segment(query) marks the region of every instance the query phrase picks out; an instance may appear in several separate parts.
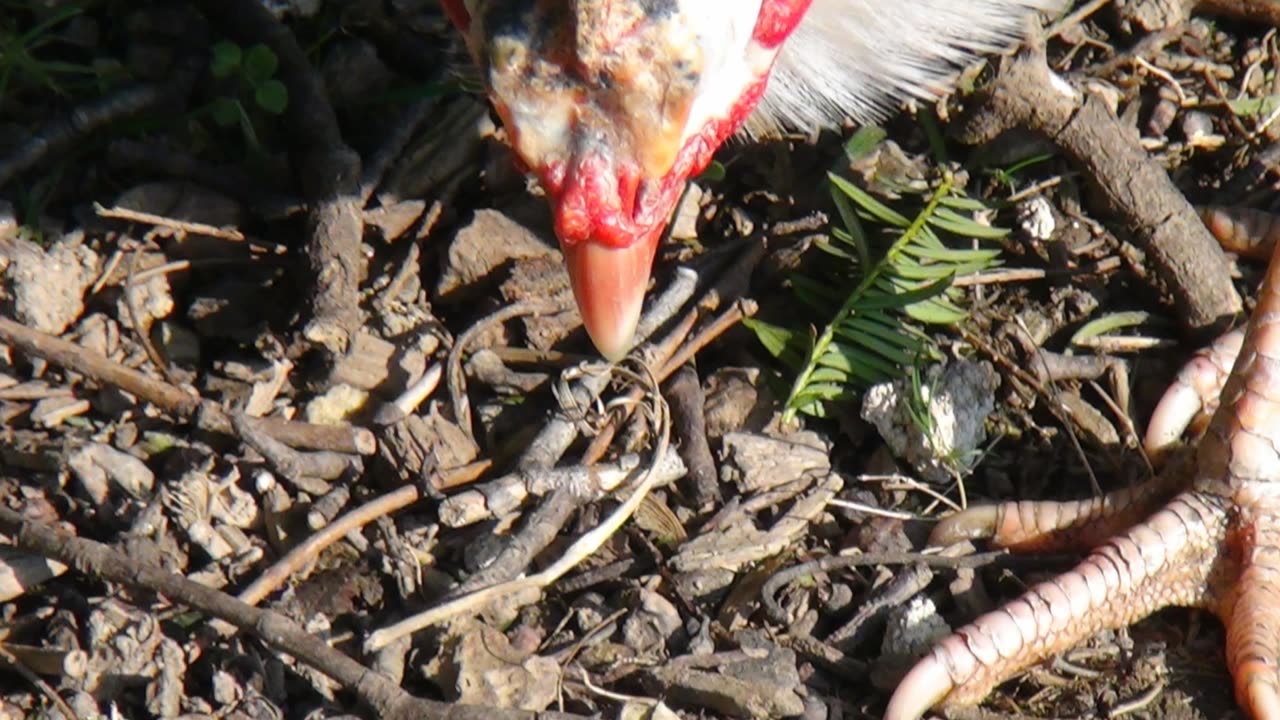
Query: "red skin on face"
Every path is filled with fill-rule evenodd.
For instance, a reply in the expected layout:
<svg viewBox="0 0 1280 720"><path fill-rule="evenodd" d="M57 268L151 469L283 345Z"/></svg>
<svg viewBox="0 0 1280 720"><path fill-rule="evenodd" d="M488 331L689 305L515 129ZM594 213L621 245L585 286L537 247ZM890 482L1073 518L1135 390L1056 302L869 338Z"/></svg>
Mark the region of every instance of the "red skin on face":
<svg viewBox="0 0 1280 720"><path fill-rule="evenodd" d="M753 33L753 38L766 48L776 48L792 33L811 4L812 0L765 0L762 4L760 15Z"/></svg>
<svg viewBox="0 0 1280 720"><path fill-rule="evenodd" d="M747 89L726 116L708 123L687 140L670 172L662 178L643 180L637 167L600 153L588 153L570 159L568 163L556 162L533 168L552 200L557 233L561 241L569 245L589 240L615 247L623 247L642 242L656 242L663 230L687 180L707 167L722 143L740 127L754 110L763 94L768 77L764 77ZM765 0L753 32L753 39L767 49L776 48L798 25L813 0ZM459 29L465 32L471 22L461 0L441 0L446 14Z"/></svg>
<svg viewBox="0 0 1280 720"><path fill-rule="evenodd" d="M709 122L685 142L669 174L660 179L643 181L644 188L637 194L642 182L637 168L619 166L614 159L595 154L577 158L571 168L555 163L537 170L544 187L552 199L557 232L562 243L569 244L590 240L614 247L625 247L638 242L655 242L662 233L687 180L705 169L725 140L734 133L754 110L763 94L768 78L762 78L745 91L726 117Z"/></svg>
<svg viewBox="0 0 1280 720"><path fill-rule="evenodd" d="M650 150L661 155L664 146L641 141L640 147L628 147L626 141L648 136L643 129L609 139L609 124L620 118L595 117L582 128L575 128L572 145L538 157L522 158L538 177L548 195L570 279L586 329L603 355L616 360L629 348L660 239L689 178L705 169L722 143L746 121L762 98L768 78L767 72L748 85L724 115L710 120L686 137L665 174L659 177L645 172L643 162ZM762 51L776 51L801 20L813 0L764 0L751 37ZM466 33L472 22L461 0L442 0L445 11L459 29ZM512 123L500 97L493 98L515 148L521 147L520 126ZM680 126L673 126L672 144L680 140Z"/></svg>

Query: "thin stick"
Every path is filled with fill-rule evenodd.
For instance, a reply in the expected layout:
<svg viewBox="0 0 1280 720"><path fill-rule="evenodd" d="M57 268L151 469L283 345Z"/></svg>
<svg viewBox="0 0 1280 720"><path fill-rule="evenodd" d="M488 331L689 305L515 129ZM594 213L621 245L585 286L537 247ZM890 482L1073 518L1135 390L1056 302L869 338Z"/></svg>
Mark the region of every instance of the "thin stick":
<svg viewBox="0 0 1280 720"><path fill-rule="evenodd" d="M0 643L0 658L20 675L33 685L69 720L81 720L81 716L42 678Z"/></svg>
<svg viewBox="0 0 1280 720"><path fill-rule="evenodd" d="M409 617L399 622L371 633L364 645L366 653L375 652L403 636L446 621L467 612L478 610L498 598L516 596L530 589L542 589L553 583L595 552L626 523L638 508L655 484L660 474L656 471L667 453L669 438L669 424L666 406L657 390L658 384L650 373L651 391L654 397L655 425L658 429L659 440L651 463L632 494L602 522L571 545L557 561L539 573L483 589Z"/></svg>
<svg viewBox="0 0 1280 720"><path fill-rule="evenodd" d="M369 501L341 516L312 535L278 560L237 596L240 601L255 606L278 588L322 551L343 538L349 533L412 504L421 498L422 493L417 485L405 485L392 492ZM438 489L445 489L471 482L491 466L491 462L486 460L469 464L432 478L433 485ZM229 629L221 626L220 631Z"/></svg>
<svg viewBox="0 0 1280 720"><path fill-rule="evenodd" d="M711 342L744 318L753 315L759 307L753 300L740 300L726 310L665 360L655 374L659 383L663 382ZM593 464L603 457L622 422L626 420L640 399L643 389L636 387L618 404L624 409L620 417L613 415L596 436L583 454L583 464ZM691 324L696 311L683 321ZM671 338L682 339L683 335L673 332Z"/></svg>
<svg viewBox="0 0 1280 720"><path fill-rule="evenodd" d="M233 228L224 228L197 222L181 220L160 215L119 207L106 208L95 202L93 206L96 214L100 217L140 223L167 228L181 233L202 235L234 242L242 242L248 240L243 233Z"/></svg>
<svg viewBox="0 0 1280 720"><path fill-rule="evenodd" d="M115 362L102 355L52 335L28 328L8 318L0 317L0 342L101 383L118 388L181 418L192 420L204 430L235 436L230 419L222 408L178 387L151 377ZM368 429L348 426L322 425L276 418L260 419L261 429L291 447L370 455L377 450L377 441Z"/></svg>
<svg viewBox="0 0 1280 720"><path fill-rule="evenodd" d="M475 441L474 429L472 425L470 406L466 391L466 379L462 367L462 356L468 346L478 337L492 326L513 318L528 315L536 315L557 310L557 305L546 301L524 301L500 309L475 323L457 339L447 358L447 372L446 381L455 417L458 425L466 434L471 441Z"/></svg>
<svg viewBox="0 0 1280 720"><path fill-rule="evenodd" d="M327 547L338 541L349 533L411 504L419 499L420 493L415 485L406 485L394 491L371 500L343 515L320 530L315 532L280 559L238 595L239 600L249 605L256 605Z"/></svg>
<svg viewBox="0 0 1280 720"><path fill-rule="evenodd" d="M357 696L376 716L388 720L418 720L422 718L438 718L442 720L527 720L578 717L554 713L535 714L497 708L479 708L418 698L409 694L389 678L370 669L328 645L322 638L307 632L299 624L280 613L252 607L226 594L152 565L142 563L102 543L69 535L43 523L27 519L17 512L0 506L0 532L8 534L16 547L64 563L89 576L164 595L172 601L226 621L255 636L274 649L293 656L317 669Z"/></svg>

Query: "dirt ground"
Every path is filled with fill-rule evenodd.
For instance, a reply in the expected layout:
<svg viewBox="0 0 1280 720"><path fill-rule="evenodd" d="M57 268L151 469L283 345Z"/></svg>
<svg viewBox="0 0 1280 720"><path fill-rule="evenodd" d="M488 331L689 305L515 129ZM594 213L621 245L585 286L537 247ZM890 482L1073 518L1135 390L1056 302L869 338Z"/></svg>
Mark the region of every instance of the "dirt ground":
<svg viewBox="0 0 1280 720"><path fill-rule="evenodd" d="M579 323L541 193L520 173L436 2L272 3L123 3L110 0L0 2L0 501L0 564L0 717L257 718L614 716L878 718L900 676L935 639L1073 562L1075 555L925 556L928 531L952 507L995 500L1080 498L1143 480L1161 463L1140 448L1148 416L1184 361L1250 309L1274 230L1280 51L1269 10L1227 0L1079 2L1044 28L1042 47L970 68L947 103L907 107L880 128L731 142L685 195L659 259L643 326L650 344L616 368L599 363ZM1105 633L1004 683L981 705L953 718L1243 718L1233 699L1219 621L1197 610L1169 608L1123 631ZM957 252L931 255L916 278L951 278L948 291L909 312L876 314L878 344L856 329L875 304L866 273L909 277L926 226ZM857 214L870 257L858 263L846 219ZM1073 99L1049 92L1049 68L1081 92Z"/></svg>

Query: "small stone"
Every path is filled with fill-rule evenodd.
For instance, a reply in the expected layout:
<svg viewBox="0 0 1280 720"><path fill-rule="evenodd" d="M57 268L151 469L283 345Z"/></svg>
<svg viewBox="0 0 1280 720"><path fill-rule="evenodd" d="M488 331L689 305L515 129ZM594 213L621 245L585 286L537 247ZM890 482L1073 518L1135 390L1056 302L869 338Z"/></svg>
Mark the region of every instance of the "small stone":
<svg viewBox="0 0 1280 720"><path fill-rule="evenodd" d="M8 314L23 324L41 332L59 336L82 315L84 293L97 275L98 255L76 239L59 241L47 249L22 237L0 239L0 313Z"/></svg>
<svg viewBox="0 0 1280 720"><path fill-rule="evenodd" d="M676 702L710 710L732 717L769 718L796 717L804 712L804 704L799 692L801 684L795 651L770 645L766 648L753 649L746 658L733 660L719 666L720 673L699 669L708 665L691 656L676 659L653 671L649 680L659 686L651 689Z"/></svg>
<svg viewBox="0 0 1280 720"><path fill-rule="evenodd" d="M223 670L218 670L214 672L212 684L213 688L213 698L216 702L226 705L231 705L239 700L244 692L238 681L229 673Z"/></svg>
<svg viewBox="0 0 1280 720"><path fill-rule="evenodd" d="M558 695L561 677L560 665L553 659L539 656L522 656L513 649L504 634L486 625L477 623L466 630L452 659L457 666L456 697L462 704L539 712L549 707Z"/></svg>
<svg viewBox="0 0 1280 720"><path fill-rule="evenodd" d="M342 383L331 388L322 395L316 397L307 404L304 412L306 421L311 423L332 425L344 423L348 417L363 408L369 397L369 393Z"/></svg>
<svg viewBox="0 0 1280 720"><path fill-rule="evenodd" d="M874 685L885 690L894 688L914 663L936 643L951 632L951 628L939 614L933 601L924 595L917 595L904 605L893 608L889 613L885 635L881 647L881 657L876 660L872 669L871 679Z"/></svg>
<svg viewBox="0 0 1280 720"><path fill-rule="evenodd" d="M105 503L113 488L121 490L135 499L144 499L150 496L154 486L154 473L138 458L101 443L91 443L72 453L67 460L67 465L90 498L99 505Z"/></svg>
<svg viewBox="0 0 1280 720"><path fill-rule="evenodd" d="M639 606L629 616L623 626L623 642L638 653L644 654L664 651L667 644L682 627L679 612L672 603L658 593L648 590L640 590Z"/></svg>
<svg viewBox="0 0 1280 720"><path fill-rule="evenodd" d="M191 368L199 365L201 353L199 336L187 327L168 321L161 321L152 327L152 340L163 355L169 362L179 366Z"/></svg>
<svg viewBox="0 0 1280 720"><path fill-rule="evenodd" d="M51 428L59 426L68 419L82 415L90 410L91 404L89 400L73 397L63 396L47 397L38 401L31 411L30 418L33 423L42 427Z"/></svg>
<svg viewBox="0 0 1280 720"><path fill-rule="evenodd" d="M729 433L723 439L721 476L723 481L735 483L744 494L762 491L797 480L807 475L826 475L830 470L829 445L816 433L805 431L781 439L741 432Z"/></svg>
<svg viewBox="0 0 1280 720"><path fill-rule="evenodd" d="M914 658L931 648L935 643L951 632L951 628L939 614L933 601L924 595L917 595L904 605L896 607L890 611L885 636L882 642L881 653L885 655Z"/></svg>
<svg viewBox="0 0 1280 720"><path fill-rule="evenodd" d="M538 238L533 232L498 211L482 210L477 212L471 223L459 231L450 245L437 290L438 295L447 295L488 278L497 269L513 260L552 256L559 260L559 252Z"/></svg>
<svg viewBox="0 0 1280 720"><path fill-rule="evenodd" d="M364 221L367 228L374 231L385 241L391 241L401 238L423 215L427 208L426 201L415 199L396 202L364 212Z"/></svg>
<svg viewBox="0 0 1280 720"><path fill-rule="evenodd" d="M698 223L703 193L702 189L695 183L690 182L676 210L671 226L671 238L678 240L695 240L698 236Z"/></svg>
<svg viewBox="0 0 1280 720"><path fill-rule="evenodd" d="M946 366L931 366L917 389L907 380L879 384L869 389L864 397L861 417L875 426L894 455L907 461L929 482L943 482L968 472L980 454L979 449L986 440L986 420L994 410L994 392L1000 383L1000 378L988 363L957 362ZM922 404L927 416L926 428L922 426L919 409Z"/></svg>
<svg viewBox="0 0 1280 720"><path fill-rule="evenodd" d="M606 605L604 599L600 594L591 592L585 594L573 601L572 608L575 614L575 622L579 631L584 634L595 631L601 624L609 613L609 609Z"/></svg>
<svg viewBox="0 0 1280 720"><path fill-rule="evenodd" d="M17 235L21 228L20 224L18 223L13 205L8 200L0 199L0 242L8 241Z"/></svg>
<svg viewBox="0 0 1280 720"><path fill-rule="evenodd" d="M1054 235L1056 224L1052 206L1044 196L1035 196L1020 205L1018 209L1019 223L1022 230L1028 237L1041 242L1047 241Z"/></svg>

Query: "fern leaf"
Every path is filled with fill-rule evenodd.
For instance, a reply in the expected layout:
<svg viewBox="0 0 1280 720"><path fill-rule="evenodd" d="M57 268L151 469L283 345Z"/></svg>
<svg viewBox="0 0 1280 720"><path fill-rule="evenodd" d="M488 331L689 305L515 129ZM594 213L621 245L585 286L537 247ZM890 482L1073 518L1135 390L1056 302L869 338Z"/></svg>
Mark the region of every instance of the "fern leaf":
<svg viewBox="0 0 1280 720"><path fill-rule="evenodd" d="M753 320L749 324L769 352L798 370L787 400L787 420L799 413L825 417L830 403L850 400L869 384L899 377L923 359L941 357L923 326L956 324L967 316L951 286L955 277L986 270L999 264L999 251L971 244L1003 237L1008 231L979 222L972 217L988 208L957 190L948 175L924 199L924 207L904 213L912 198L920 198L920 190L903 190L904 202L887 203L847 179L831 173L829 186L841 227L834 228L828 238L814 244L830 260L824 267L827 279L795 272L790 279L795 296L827 318L820 331L789 330ZM878 142L883 134L851 139L845 151L866 154L868 137ZM963 238L970 247L957 247L946 239ZM851 277L857 278L852 290L842 286Z"/></svg>

